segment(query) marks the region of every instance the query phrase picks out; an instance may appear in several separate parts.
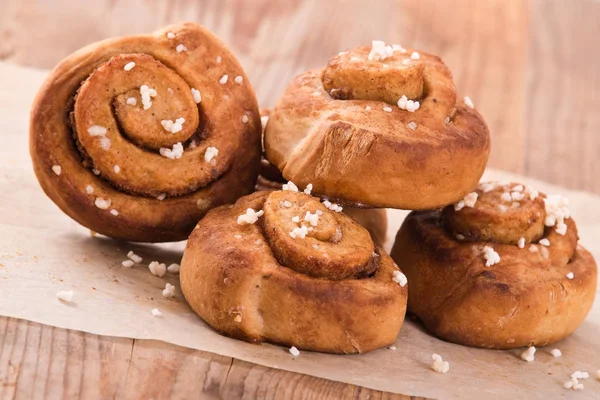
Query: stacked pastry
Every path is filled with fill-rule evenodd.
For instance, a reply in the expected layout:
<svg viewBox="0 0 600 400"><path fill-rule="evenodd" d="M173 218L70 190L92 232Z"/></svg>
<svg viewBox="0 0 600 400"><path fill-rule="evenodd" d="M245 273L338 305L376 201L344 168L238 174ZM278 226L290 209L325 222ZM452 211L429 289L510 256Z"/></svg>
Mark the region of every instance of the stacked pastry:
<svg viewBox="0 0 600 400"><path fill-rule="evenodd" d="M161 241L182 239L191 231L181 266L181 289L192 309L218 332L252 342L266 341L311 350L336 353L362 353L395 343L407 309L419 317L431 332L446 340L481 347L504 348L551 343L573 332L585 317L593 301L597 275L594 259L580 246L565 198L544 195L517 183L479 183L490 152L490 136L486 124L469 99L458 96L449 70L437 56L380 42L334 55L324 68L299 74L289 85L273 110L263 112L263 152L259 115L253 90L237 61L213 35L197 25L185 24L168 27L152 35L117 39L92 45L65 59L48 78L32 110L31 149L36 173L44 190L61 209L85 226L110 236L130 240ZM390 258L382 248L387 226L384 207L413 210L400 229Z"/></svg>

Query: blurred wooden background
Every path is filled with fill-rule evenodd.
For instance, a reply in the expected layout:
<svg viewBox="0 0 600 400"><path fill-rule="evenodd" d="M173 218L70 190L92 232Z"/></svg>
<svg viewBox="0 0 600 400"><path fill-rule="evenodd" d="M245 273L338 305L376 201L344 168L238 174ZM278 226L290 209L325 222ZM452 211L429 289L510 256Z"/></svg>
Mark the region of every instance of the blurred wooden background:
<svg viewBox="0 0 600 400"><path fill-rule="evenodd" d="M489 166L521 173L568 187L600 193L600 113L600 2L596 0L405 0L305 0L250 0L244 1L194 0L1 0L0 5L0 60L36 68L51 68L63 57L85 44L108 37L149 32L165 24L182 21L197 21L212 30L236 53L253 82L262 106L272 106L290 79L299 72L324 65L330 56L347 48L379 39L418 48L441 56L450 67L461 94L470 96L489 124L494 142ZM227 358L153 342L99 337L0 317L0 332L4 332L0 357L0 379L8 390L27 398L36 394L88 397L98 394L123 397L198 396L237 398L242 396L265 398L335 398L340 396L384 398L387 394L257 366ZM58 343L67 348L47 353L44 347ZM24 361L16 372L11 360ZM59 384L59 392L47 392L54 383ZM13 390L20 375L22 391ZM141 392L126 390L132 385Z"/></svg>

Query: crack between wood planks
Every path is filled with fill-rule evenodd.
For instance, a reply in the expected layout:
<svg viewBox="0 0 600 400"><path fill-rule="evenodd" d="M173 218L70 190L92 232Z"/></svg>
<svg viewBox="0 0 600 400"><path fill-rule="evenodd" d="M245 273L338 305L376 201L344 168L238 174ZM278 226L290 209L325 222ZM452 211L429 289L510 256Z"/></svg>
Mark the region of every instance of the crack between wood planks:
<svg viewBox="0 0 600 400"><path fill-rule="evenodd" d="M129 377L129 373L133 358L133 354L136 340L134 337L132 340L132 344L131 348L130 357L126 372L124 381L122 383L114 394L113 396L113 400L115 400L120 392L122 387L126 387L127 382Z"/></svg>
<svg viewBox="0 0 600 400"><path fill-rule="evenodd" d="M220 391L221 393L222 394L225 389L230 374L231 368L232 370L233 363L235 359L232 357L231 356L231 361L228 368L225 379L224 378L223 384Z"/></svg>

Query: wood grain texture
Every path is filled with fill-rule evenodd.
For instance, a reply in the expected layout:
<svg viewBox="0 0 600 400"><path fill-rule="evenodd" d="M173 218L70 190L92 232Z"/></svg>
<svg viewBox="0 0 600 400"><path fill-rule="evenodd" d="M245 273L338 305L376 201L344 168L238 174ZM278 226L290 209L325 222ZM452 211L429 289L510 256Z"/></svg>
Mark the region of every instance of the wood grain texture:
<svg viewBox="0 0 600 400"><path fill-rule="evenodd" d="M324 65L331 54L376 38L419 48L442 56L453 72L459 92L471 97L488 122L494 143L489 166L522 173L569 187L600 192L598 155L600 151L600 83L597 39L600 35L600 2L593 0L562 1L539 0L379 1L339 0L331 1L253 0L249 1L101 0L86 3L78 0L3 0L0 4L0 59L27 66L50 68L69 53L88 43L110 37L151 31L166 24L186 20L199 22L215 32L239 57L253 83L262 106L272 106L290 79L299 72ZM393 395L303 375L262 367L230 358L156 342L98 336L0 317L0 398L315 398L389 398L408 399L400 395Z"/></svg>
<svg viewBox="0 0 600 400"><path fill-rule="evenodd" d="M264 367L227 357L181 347L157 341L107 337L56 328L18 319L0 317L0 399L245 399L385 399L406 400L419 398L387 393L300 374Z"/></svg>

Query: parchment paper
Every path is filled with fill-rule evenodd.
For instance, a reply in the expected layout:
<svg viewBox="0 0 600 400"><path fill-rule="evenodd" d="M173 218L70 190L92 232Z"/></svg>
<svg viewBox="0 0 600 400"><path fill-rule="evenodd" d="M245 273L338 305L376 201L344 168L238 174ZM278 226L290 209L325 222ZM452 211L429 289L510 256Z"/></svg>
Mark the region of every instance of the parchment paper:
<svg viewBox="0 0 600 400"><path fill-rule="evenodd" d="M585 391L575 393L561 386L575 369L593 373L600 368L600 308L597 301L589 317L573 336L547 349L538 349L534 363L526 363L519 358L520 351L497 351L474 349L443 342L425 333L419 324L407 319L396 343L397 351L383 349L362 355L342 356L305 352L293 359L286 348L269 345L253 345L220 336L199 319L185 303L179 291L178 276L170 274L162 279L148 273L147 263L151 261L179 262L183 243L167 245L138 245L114 241L100 236L91 238L88 230L71 221L44 195L35 178L30 165L27 140L29 106L46 73L0 63L0 295L0 314L64 328L90 332L95 334L159 340L233 357L263 365L397 393L438 398L501 398L505 399L574 397L579 398L600 398L600 382L592 377L585 382ZM600 196L562 189L529 179L489 170L486 174L487 179L510 179L526 183L548 193L560 193L570 198L572 212L578 224L582 243L600 260L600 227ZM444 375L430 370L432 353L438 353L450 362L450 372ZM405 212L389 211L388 251ZM120 266L130 249L144 257L144 264L128 269ZM55 298L58 290L74 290L74 302L68 306ZM175 299L165 299L161 293L166 281L178 286ZM554 358L548 353L555 346L563 351L562 358ZM162 317L152 317L152 308L161 309Z"/></svg>

